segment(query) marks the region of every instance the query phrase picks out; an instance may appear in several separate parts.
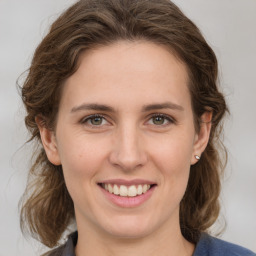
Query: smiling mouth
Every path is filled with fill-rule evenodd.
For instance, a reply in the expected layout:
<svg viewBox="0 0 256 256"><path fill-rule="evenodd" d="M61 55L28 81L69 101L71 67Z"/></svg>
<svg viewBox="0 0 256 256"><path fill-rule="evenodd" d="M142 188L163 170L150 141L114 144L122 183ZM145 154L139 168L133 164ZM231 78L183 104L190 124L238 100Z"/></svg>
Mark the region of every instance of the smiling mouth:
<svg viewBox="0 0 256 256"><path fill-rule="evenodd" d="M131 186L113 184L103 183L99 183L100 186L107 191L112 194L123 197L135 197L144 194L149 190L157 184L148 184L130 185Z"/></svg>

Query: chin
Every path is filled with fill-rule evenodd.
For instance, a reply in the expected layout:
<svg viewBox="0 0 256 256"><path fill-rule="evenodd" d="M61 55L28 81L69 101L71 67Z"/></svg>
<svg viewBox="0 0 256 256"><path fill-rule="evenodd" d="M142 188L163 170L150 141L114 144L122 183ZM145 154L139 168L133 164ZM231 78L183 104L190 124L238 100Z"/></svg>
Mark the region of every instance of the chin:
<svg viewBox="0 0 256 256"><path fill-rule="evenodd" d="M106 233L110 234L115 237L120 238L124 238L135 239L142 238L150 234L152 231L154 225L153 225L146 220L146 218L140 219L142 218L131 216L122 216L124 217L120 217L117 219L113 218L114 222L115 223L109 223L104 227Z"/></svg>

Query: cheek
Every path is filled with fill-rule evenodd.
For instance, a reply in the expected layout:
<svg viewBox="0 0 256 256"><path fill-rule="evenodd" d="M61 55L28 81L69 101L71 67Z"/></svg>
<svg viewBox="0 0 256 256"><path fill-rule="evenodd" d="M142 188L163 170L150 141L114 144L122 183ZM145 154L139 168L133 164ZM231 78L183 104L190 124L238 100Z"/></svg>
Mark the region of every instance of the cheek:
<svg viewBox="0 0 256 256"><path fill-rule="evenodd" d="M154 164L159 171L160 169L162 180L161 178L161 182L164 186L165 193L177 203L175 204L179 204L184 194L186 189L190 171L190 167L191 155L193 151L193 142L192 137L184 134L180 136L174 136L162 141L161 145L155 145L154 150L152 147L152 152L151 154Z"/></svg>
<svg viewBox="0 0 256 256"><path fill-rule="evenodd" d="M179 173L185 170L189 171L190 165L191 155L193 151L193 137L188 133L181 134L176 134L169 136L162 140L158 143L152 143L151 151L151 155L154 160L154 162L163 167L165 168L160 168L168 172L168 168L170 170L176 171Z"/></svg>
<svg viewBox="0 0 256 256"><path fill-rule="evenodd" d="M79 138L74 138L71 140L67 140L60 145L60 157L65 177L66 176L67 180L71 179L72 180L76 179L78 183L83 181L82 177L88 178L92 178L97 172L100 168L101 165L104 158L104 154L103 145L98 145L97 143L91 142L87 139ZM84 180L89 181L88 179Z"/></svg>
<svg viewBox="0 0 256 256"><path fill-rule="evenodd" d="M104 160L104 150L99 150L99 145L98 145L87 140L87 144L82 138L78 139L73 137L72 140L65 140L65 143L62 139L62 143L60 146L60 155L65 182L70 195L76 207L79 206L84 205L84 207L90 207L90 202L87 195L93 195L92 190L95 186L94 186L96 181L95 177L102 167L101 167Z"/></svg>

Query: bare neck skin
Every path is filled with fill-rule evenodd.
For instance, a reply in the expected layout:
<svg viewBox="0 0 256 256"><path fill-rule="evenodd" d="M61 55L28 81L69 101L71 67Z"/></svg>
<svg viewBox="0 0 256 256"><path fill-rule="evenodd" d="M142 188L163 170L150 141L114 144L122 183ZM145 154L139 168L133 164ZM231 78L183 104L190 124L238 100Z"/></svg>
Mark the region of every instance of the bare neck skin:
<svg viewBox="0 0 256 256"><path fill-rule="evenodd" d="M122 238L109 235L94 227L88 222L85 227L78 225L78 241L75 250L76 256L85 256L89 255L102 256L131 256L129 255L138 256L144 255L151 256L178 256L176 255L185 256L192 256L195 248L195 245L187 241L182 235L180 230L180 226L172 222L168 223L165 223L154 232L143 237L133 238Z"/></svg>

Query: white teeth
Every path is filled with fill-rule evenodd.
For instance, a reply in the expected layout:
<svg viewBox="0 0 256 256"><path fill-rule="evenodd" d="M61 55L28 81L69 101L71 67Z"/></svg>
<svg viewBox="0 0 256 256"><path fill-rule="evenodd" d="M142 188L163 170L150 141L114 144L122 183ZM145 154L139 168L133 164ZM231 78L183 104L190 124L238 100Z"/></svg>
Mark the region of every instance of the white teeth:
<svg viewBox="0 0 256 256"><path fill-rule="evenodd" d="M128 196L133 197L137 195L137 190L135 186L133 185L129 187L128 190Z"/></svg>
<svg viewBox="0 0 256 256"><path fill-rule="evenodd" d="M148 185L146 184L144 184L142 190L144 194L148 189Z"/></svg>
<svg viewBox="0 0 256 256"><path fill-rule="evenodd" d="M139 185L137 189L138 196L139 194L140 196L143 192L142 185Z"/></svg>
<svg viewBox="0 0 256 256"><path fill-rule="evenodd" d="M128 190L126 186L122 185L120 187L120 191L119 191L121 196L127 196L128 194Z"/></svg>
<svg viewBox="0 0 256 256"><path fill-rule="evenodd" d="M119 189L117 185L115 184L113 188L113 191L115 195L119 195Z"/></svg>
<svg viewBox="0 0 256 256"><path fill-rule="evenodd" d="M102 187L110 193L114 193L115 195L119 195L124 197L128 196L129 197L134 197L138 195L140 195L147 192L150 188L150 185L146 184L136 186L136 185L127 186L123 185L120 185L120 187L116 184L103 184L103 186Z"/></svg>
<svg viewBox="0 0 256 256"><path fill-rule="evenodd" d="M111 193L113 193L113 189L111 185L109 184L108 183L107 188L104 188L107 190Z"/></svg>

